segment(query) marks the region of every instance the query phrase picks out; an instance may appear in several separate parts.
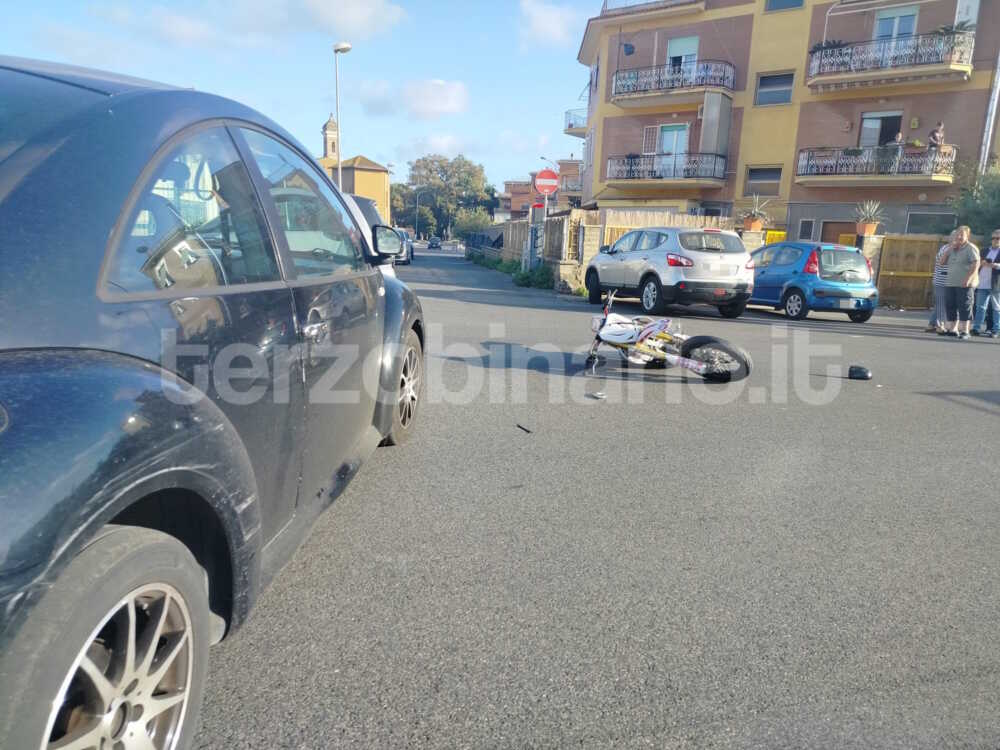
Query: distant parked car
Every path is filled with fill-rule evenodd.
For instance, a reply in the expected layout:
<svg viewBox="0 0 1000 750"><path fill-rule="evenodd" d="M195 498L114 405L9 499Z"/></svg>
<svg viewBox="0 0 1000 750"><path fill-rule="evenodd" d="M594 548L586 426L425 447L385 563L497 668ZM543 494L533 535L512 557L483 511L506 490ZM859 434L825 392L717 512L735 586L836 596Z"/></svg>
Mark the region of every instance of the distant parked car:
<svg viewBox="0 0 1000 750"><path fill-rule="evenodd" d="M402 236L404 243L404 253L399 256L398 257L395 262L398 264L411 264L414 256L414 248L412 239L407 231L402 229L397 229L397 232Z"/></svg>
<svg viewBox="0 0 1000 750"><path fill-rule="evenodd" d="M768 305L783 310L790 319L804 319L811 310L846 313L852 322L863 323L870 319L878 305L878 290L874 283L871 264L859 249L842 245L801 242L784 242L764 246L753 253L755 276L752 304Z"/></svg>
<svg viewBox="0 0 1000 750"><path fill-rule="evenodd" d="M428 249L441 249L441 239L435 236L429 239L428 244Z"/></svg>
<svg viewBox="0 0 1000 750"><path fill-rule="evenodd" d="M646 314L660 314L668 304L706 303L717 307L724 317L735 318L742 314L753 289L753 271L750 257L739 236L732 231L667 227L652 227L628 232L611 246L604 246L588 266L585 278L590 303L600 303L603 290L620 290L621 296L637 295Z"/></svg>

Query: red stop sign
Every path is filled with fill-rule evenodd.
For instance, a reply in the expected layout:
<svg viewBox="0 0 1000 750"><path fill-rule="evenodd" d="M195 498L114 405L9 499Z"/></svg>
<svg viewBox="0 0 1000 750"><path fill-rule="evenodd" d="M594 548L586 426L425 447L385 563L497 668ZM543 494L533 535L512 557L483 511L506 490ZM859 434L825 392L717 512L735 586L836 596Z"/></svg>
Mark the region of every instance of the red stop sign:
<svg viewBox="0 0 1000 750"><path fill-rule="evenodd" d="M544 195L551 195L557 192L559 179L557 173L550 169L546 168L537 173L535 179L535 187L538 192Z"/></svg>

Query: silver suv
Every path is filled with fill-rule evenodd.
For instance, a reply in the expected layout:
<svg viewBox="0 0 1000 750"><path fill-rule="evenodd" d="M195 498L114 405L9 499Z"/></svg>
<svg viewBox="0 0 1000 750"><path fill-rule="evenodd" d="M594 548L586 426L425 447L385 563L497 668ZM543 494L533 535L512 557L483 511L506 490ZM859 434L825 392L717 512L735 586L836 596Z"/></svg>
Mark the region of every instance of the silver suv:
<svg viewBox="0 0 1000 750"><path fill-rule="evenodd" d="M753 261L736 232L720 230L666 227L651 227L628 232L612 246L604 246L588 266L585 279L590 303L600 303L603 290L619 289L623 295L633 294L639 297L643 310L648 314L661 314L666 305L704 303L716 306L724 317L735 318L742 314L753 291L754 275Z"/></svg>

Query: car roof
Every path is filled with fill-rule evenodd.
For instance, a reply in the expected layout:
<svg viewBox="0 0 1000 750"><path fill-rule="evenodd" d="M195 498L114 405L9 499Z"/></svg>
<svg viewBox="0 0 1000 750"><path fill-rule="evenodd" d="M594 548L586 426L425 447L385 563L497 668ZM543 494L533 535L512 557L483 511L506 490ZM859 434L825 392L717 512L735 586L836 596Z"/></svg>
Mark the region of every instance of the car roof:
<svg viewBox="0 0 1000 750"><path fill-rule="evenodd" d="M704 227L662 226L651 226L647 227L638 227L629 231L648 231L671 232L676 232L680 233L687 232L705 232L731 235L736 236L740 236L734 231L730 230L726 230L710 227Z"/></svg>
<svg viewBox="0 0 1000 750"><path fill-rule="evenodd" d="M0 55L0 68L59 82L111 96L142 90L169 90L180 88L171 85L84 67L25 58Z"/></svg>
<svg viewBox="0 0 1000 750"><path fill-rule="evenodd" d="M862 252L859 248L852 246L847 246L842 244L811 241L780 241L765 245L753 251L755 253L762 251L766 249L781 246L789 246L801 249L808 249L817 248L846 250L856 252Z"/></svg>

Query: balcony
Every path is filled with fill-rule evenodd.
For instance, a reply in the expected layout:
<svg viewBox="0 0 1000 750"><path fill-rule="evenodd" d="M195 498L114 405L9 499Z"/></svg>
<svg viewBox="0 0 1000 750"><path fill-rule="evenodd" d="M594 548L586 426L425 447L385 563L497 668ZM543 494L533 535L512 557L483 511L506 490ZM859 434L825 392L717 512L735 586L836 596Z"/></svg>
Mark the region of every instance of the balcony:
<svg viewBox="0 0 1000 750"><path fill-rule="evenodd" d="M561 180L560 191L566 193L578 193L582 192L583 181L581 177L563 177Z"/></svg>
<svg viewBox="0 0 1000 750"><path fill-rule="evenodd" d="M958 149L950 144L933 150L922 147L902 147L888 145L884 146L856 148L828 147L802 149L799 153L795 182L800 185L824 187L909 187L944 186L952 184Z"/></svg>
<svg viewBox="0 0 1000 750"><path fill-rule="evenodd" d="M705 4L704 0L604 0L601 13L602 17L664 10L679 13L686 13L703 11Z"/></svg>
<svg viewBox="0 0 1000 750"><path fill-rule="evenodd" d="M588 112L586 108L568 110L565 114L565 121L564 134L584 138L586 135Z"/></svg>
<svg viewBox="0 0 1000 750"><path fill-rule="evenodd" d="M720 154L704 153L687 153L683 154L658 154L615 156L608 159L607 172L607 182L609 186L622 188L662 186L719 188L724 185L726 174L726 157Z"/></svg>
<svg viewBox="0 0 1000 750"><path fill-rule="evenodd" d="M967 80L972 73L975 34L970 32L959 32L948 34L928 34L890 39L876 40L820 50L810 55L807 85L816 92L831 91L848 88L908 84L944 79Z"/></svg>
<svg viewBox="0 0 1000 750"><path fill-rule="evenodd" d="M698 102L707 90L719 89L731 92L735 84L735 67L730 63L725 61L701 60L678 65L665 65L643 68L619 70L614 74L611 101L623 107L644 107L660 104Z"/></svg>

